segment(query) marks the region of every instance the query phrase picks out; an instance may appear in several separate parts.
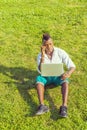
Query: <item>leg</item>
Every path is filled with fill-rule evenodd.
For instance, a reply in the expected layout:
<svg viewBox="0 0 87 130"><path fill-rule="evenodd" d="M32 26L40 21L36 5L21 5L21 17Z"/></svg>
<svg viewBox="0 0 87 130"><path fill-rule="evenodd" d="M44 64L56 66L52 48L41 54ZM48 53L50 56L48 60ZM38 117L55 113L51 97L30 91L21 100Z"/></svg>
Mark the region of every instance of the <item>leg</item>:
<svg viewBox="0 0 87 130"><path fill-rule="evenodd" d="M38 97L40 104L44 104L44 92L45 86L47 82L46 78L40 75L36 77L36 86Z"/></svg>
<svg viewBox="0 0 87 130"><path fill-rule="evenodd" d="M38 83L36 86L38 97L40 104L44 104L44 86L42 84Z"/></svg>
<svg viewBox="0 0 87 130"><path fill-rule="evenodd" d="M68 84L69 83L65 82L61 85L62 87L61 86L62 98L62 106L60 108L60 116L63 117L67 117L67 106L68 92Z"/></svg>
<svg viewBox="0 0 87 130"><path fill-rule="evenodd" d="M49 108L45 105L44 104L44 86L42 84L38 83L36 86L37 91L40 104L40 106L39 106L37 111L36 114L36 115L40 115L45 113L48 112L49 112Z"/></svg>
<svg viewBox="0 0 87 130"><path fill-rule="evenodd" d="M68 84L69 83L65 82L61 85L62 87L61 86L62 98L62 106L67 106L68 93Z"/></svg>
<svg viewBox="0 0 87 130"><path fill-rule="evenodd" d="M36 81L36 86L38 97L40 103L40 107L39 105L38 109L36 113L36 115L39 115L44 114L44 113L49 111L49 108L45 105L44 104L44 96L45 86L47 82L47 79L45 77L41 76L37 76Z"/></svg>

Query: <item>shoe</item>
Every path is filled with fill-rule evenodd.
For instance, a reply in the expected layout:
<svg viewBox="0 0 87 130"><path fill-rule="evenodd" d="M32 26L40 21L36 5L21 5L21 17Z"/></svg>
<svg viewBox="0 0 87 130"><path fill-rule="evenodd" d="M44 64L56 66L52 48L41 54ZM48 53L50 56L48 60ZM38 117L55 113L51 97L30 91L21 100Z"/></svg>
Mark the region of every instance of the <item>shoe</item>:
<svg viewBox="0 0 87 130"><path fill-rule="evenodd" d="M65 106L61 106L60 108L59 115L60 113L60 117L67 117L67 107Z"/></svg>
<svg viewBox="0 0 87 130"><path fill-rule="evenodd" d="M45 113L48 112L49 112L49 108L45 105L40 105L38 108L37 113L36 111L36 115L40 115Z"/></svg>

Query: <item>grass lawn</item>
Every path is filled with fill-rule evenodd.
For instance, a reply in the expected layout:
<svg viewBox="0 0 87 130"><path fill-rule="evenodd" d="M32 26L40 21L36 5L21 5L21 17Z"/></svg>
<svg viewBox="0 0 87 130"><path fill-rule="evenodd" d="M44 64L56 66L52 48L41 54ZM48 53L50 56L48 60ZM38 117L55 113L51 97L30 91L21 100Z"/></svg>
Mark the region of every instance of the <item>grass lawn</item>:
<svg viewBox="0 0 87 130"><path fill-rule="evenodd" d="M87 1L85 0L41 0L0 0L0 130L87 130ZM61 100L60 86L52 89L48 89L45 93L45 104L50 107L50 112L45 114L41 116L34 116L34 115L39 104L35 87L34 82L35 84L35 78L38 74L36 70L37 65L36 58L40 50L42 34L47 31L52 37L54 41L55 46L59 47L65 50L70 56L76 65L76 70L71 77L69 92L68 107L68 118L64 119L59 118L58 111L59 113L59 108L61 104Z"/></svg>

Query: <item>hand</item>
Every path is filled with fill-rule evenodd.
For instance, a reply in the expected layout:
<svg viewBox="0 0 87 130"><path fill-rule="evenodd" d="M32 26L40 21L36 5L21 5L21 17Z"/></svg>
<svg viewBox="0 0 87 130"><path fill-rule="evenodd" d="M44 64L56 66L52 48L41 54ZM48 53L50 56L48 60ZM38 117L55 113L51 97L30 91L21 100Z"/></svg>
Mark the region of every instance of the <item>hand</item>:
<svg viewBox="0 0 87 130"><path fill-rule="evenodd" d="M45 53L46 46L41 46L41 51L43 57Z"/></svg>
<svg viewBox="0 0 87 130"><path fill-rule="evenodd" d="M65 79L70 77L70 73L68 72L67 72L63 74L61 78L64 80Z"/></svg>

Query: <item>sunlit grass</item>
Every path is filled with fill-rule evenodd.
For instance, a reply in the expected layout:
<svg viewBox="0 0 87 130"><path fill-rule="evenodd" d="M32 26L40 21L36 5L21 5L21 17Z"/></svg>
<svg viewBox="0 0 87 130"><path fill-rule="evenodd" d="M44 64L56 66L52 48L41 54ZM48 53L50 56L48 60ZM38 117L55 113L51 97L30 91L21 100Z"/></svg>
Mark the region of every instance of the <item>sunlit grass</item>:
<svg viewBox="0 0 87 130"><path fill-rule="evenodd" d="M0 130L60 130L87 130L87 87L86 83L87 75L87 61L86 63L87 57L87 29L86 31L87 25L87 10L86 8L87 4L86 0L70 0L72 1L64 0L50 0L46 1L46 0L41 1L31 0L0 0ZM42 34L46 32L50 33L53 39L55 46L59 47L63 49L68 52L70 56L76 64L76 69L75 73L71 77L70 88L69 88L68 111L68 119L60 119L58 115L60 104L61 106L61 94L60 87L49 89L45 92L45 102L50 108L50 112L41 116L36 117L34 115L37 109L39 103L35 87L35 78L38 74L36 68L37 68L36 59L37 55L40 50Z"/></svg>

